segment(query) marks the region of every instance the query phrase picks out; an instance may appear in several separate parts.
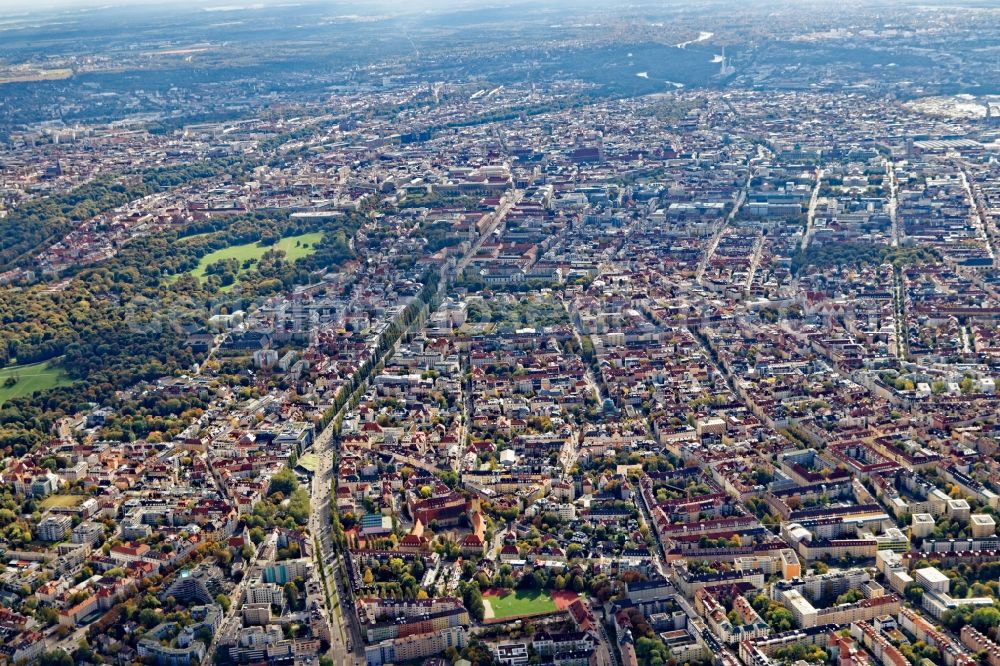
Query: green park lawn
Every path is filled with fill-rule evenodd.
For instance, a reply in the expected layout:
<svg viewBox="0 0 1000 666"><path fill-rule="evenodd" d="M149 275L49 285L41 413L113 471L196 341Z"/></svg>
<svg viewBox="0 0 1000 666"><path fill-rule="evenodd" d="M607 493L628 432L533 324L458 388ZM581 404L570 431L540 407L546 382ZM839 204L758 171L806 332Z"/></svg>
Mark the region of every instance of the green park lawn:
<svg viewBox="0 0 1000 666"><path fill-rule="evenodd" d="M72 382L61 368L49 361L44 362L0 368L0 406L8 400L29 395L39 391L71 384ZM5 385L10 377L16 378L17 382L10 386Z"/></svg>
<svg viewBox="0 0 1000 666"><path fill-rule="evenodd" d="M518 590L502 596L489 596L484 598L490 603L496 619L553 612L557 611L557 605L549 593L535 590Z"/></svg>
<svg viewBox="0 0 1000 666"><path fill-rule="evenodd" d="M315 245L322 240L323 232L312 232L304 234L283 238L273 246L265 246L258 243L251 243L233 246L214 251L202 257L196 267L188 272L194 277L202 281L206 278L206 271L209 266L221 260L234 259L242 263L248 260L259 260L269 249L279 249L285 252L287 261L292 262L315 253ZM168 278L168 282L173 283L180 275L175 275ZM234 285L222 287L222 291L229 291Z"/></svg>
<svg viewBox="0 0 1000 666"><path fill-rule="evenodd" d="M221 249L202 257L197 267L191 271L192 275L201 280L205 278L207 267L221 260L235 259L242 263L248 260L258 260L273 246L264 246L257 243L250 243ZM272 248L283 250L288 261L292 262L310 255L315 252L314 245L320 242L323 232L314 232L295 236L283 238Z"/></svg>

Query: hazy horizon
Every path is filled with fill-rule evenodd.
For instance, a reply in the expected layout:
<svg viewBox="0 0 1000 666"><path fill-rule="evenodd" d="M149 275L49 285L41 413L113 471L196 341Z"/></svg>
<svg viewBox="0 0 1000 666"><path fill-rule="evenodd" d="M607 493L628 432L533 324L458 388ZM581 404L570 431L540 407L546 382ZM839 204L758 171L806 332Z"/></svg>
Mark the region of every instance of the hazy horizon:
<svg viewBox="0 0 1000 666"><path fill-rule="evenodd" d="M339 0L109 0L37 0L26 8L23 0L0 0L0 18L28 17L35 14L54 11L109 9L139 7L154 7L176 9L201 9L219 11L239 11L281 6L318 5L324 4L375 11L389 9L416 11L466 8L472 6L498 6L523 4L523 0L367 0L363 1ZM863 0L848 0L847 4L857 4L862 6L912 4L926 6L944 5L990 6L997 4L992 0L940 0L936 2L916 2L912 0L880 0L876 2L867 2ZM633 6L660 4L664 6L674 5L721 4L721 0L668 0L662 3L636 2ZM545 0L541 5L573 5L582 6L598 4L592 0ZM744 7L748 4L780 4L780 0L738 0L733 3L734 7ZM844 1L824 0L806 0L795 4L837 5L844 6Z"/></svg>
<svg viewBox="0 0 1000 666"><path fill-rule="evenodd" d="M249 10L268 7L329 4L333 6L355 5L360 9L375 9L395 6L402 9L452 7L473 4L494 4L487 2L479 3L474 0L468 0L464 2L448 2L440 0L416 0L412 2L399 2L395 0L375 0L363 2L348 2L315 0L138 0L40 0L33 2L30 8L26 8L23 0L0 0L0 17L15 18L19 16L26 17L34 14L51 11L71 11L75 9L82 11L138 7L155 7L177 9L199 9L222 11Z"/></svg>
<svg viewBox="0 0 1000 666"><path fill-rule="evenodd" d="M26 16L51 10L70 11L75 9L86 11L144 6L180 9L202 8L207 10L226 11L249 10L268 7L311 5L351 6L360 9L382 10L386 8L409 9L442 9L484 5L520 4L521 0L495 2L491 0L415 0L411 1L393 0L367 0L362 2L346 0L75 0L39 0L26 7L23 0L0 0L0 15L9 17ZM682 2L698 2L704 0L678 0ZM559 3L564 0L552 0Z"/></svg>

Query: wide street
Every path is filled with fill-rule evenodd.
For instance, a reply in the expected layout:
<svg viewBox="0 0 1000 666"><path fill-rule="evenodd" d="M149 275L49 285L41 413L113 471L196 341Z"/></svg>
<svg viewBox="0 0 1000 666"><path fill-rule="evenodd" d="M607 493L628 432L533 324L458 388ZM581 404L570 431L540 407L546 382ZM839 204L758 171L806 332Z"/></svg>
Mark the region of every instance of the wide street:
<svg viewBox="0 0 1000 666"><path fill-rule="evenodd" d="M352 610L353 604L348 585L343 579L341 563L343 559L332 540L332 525L330 509L330 494L334 471L333 464L335 452L332 443L332 436L335 430L333 422L316 439L313 448L318 460L311 491L309 529L320 549L318 558L323 568L321 575L326 577L330 594L331 646L329 655L338 666L347 666L363 663L363 649L355 614Z"/></svg>

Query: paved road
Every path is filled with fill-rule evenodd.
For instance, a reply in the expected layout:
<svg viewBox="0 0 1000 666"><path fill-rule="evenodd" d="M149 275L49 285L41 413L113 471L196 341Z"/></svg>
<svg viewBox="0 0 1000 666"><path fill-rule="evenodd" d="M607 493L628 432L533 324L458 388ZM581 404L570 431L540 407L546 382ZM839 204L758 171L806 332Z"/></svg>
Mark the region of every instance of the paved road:
<svg viewBox="0 0 1000 666"><path fill-rule="evenodd" d="M752 170L751 168L746 180L739 193L733 208L719 226L712 238L698 266L695 279L698 284L702 283L703 275L715 252L725 230L739 212L745 202L748 193Z"/></svg>
<svg viewBox="0 0 1000 666"><path fill-rule="evenodd" d="M334 432L334 423L332 423L317 436L312 448L318 459L311 492L309 530L320 545L319 558L323 571L319 574L326 577L330 591L332 607L328 609L331 622L331 645L329 655L337 666L352 666L363 662L359 630L355 627L356 619L352 611L353 603L344 603L350 598L344 584L340 566L341 556L332 540L332 525L330 509L330 493L334 472L333 466L334 450L331 439Z"/></svg>
<svg viewBox="0 0 1000 666"><path fill-rule="evenodd" d="M996 265L996 257L989 233L988 216L984 216L982 207L980 206L977 198L973 192L965 169L959 168L959 174L963 189L965 192L972 215L977 234L984 242L989 256L993 264Z"/></svg>
<svg viewBox="0 0 1000 666"><path fill-rule="evenodd" d="M62 639L59 639L57 633L59 625L55 625L46 631L46 647L47 651L51 651L60 649L69 654L79 647L81 641L85 639L90 625L87 625L76 629Z"/></svg>
<svg viewBox="0 0 1000 666"><path fill-rule="evenodd" d="M212 346L205 358L198 366L198 370L193 374L197 376L201 375L205 366L212 358L215 355L225 338L225 334L219 334L214 336Z"/></svg>
<svg viewBox="0 0 1000 666"><path fill-rule="evenodd" d="M800 249L804 251L808 246L811 241L811 238L814 232L814 226L815 212L821 185L825 170L823 169L817 169L816 174L816 180L808 207L806 229L801 242Z"/></svg>
<svg viewBox="0 0 1000 666"><path fill-rule="evenodd" d="M745 289L748 293L753 285L753 281L760 264L767 238L761 235L756 238L753 250L745 284Z"/></svg>
<svg viewBox="0 0 1000 666"><path fill-rule="evenodd" d="M239 616L246 585L253 576L253 572L256 568L263 553L276 546L277 534L273 532L256 549L253 557L246 568L242 579L230 593L230 611L224 616L220 626L220 630L215 632L207 649L205 660L206 666L213 663L218 638L222 635L228 633L224 628L234 623L242 623Z"/></svg>
<svg viewBox="0 0 1000 666"><path fill-rule="evenodd" d="M897 191L898 193L898 184L895 169L895 165L891 160L887 160L887 178L889 182L890 192L888 207L891 222L890 233L891 247L898 247L900 238L900 233L897 214L898 202Z"/></svg>
<svg viewBox="0 0 1000 666"><path fill-rule="evenodd" d="M494 231L500 227L510 210L519 203L523 195L523 191L519 190L514 190L507 196L507 200L492 214L492 219L487 228L461 260L456 265L456 275L461 275L467 266L474 257L487 238L491 237Z"/></svg>

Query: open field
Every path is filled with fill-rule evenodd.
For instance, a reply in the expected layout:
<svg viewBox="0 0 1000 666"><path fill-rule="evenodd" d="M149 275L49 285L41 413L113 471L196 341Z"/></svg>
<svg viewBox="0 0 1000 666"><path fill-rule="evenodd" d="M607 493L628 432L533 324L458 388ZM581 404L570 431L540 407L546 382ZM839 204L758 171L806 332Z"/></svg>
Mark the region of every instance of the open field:
<svg viewBox="0 0 1000 666"><path fill-rule="evenodd" d="M44 362L0 368L0 405L11 399L29 395L37 391L68 385L72 383L68 378L63 370L49 361ZM12 377L18 380L12 385L7 387L6 382Z"/></svg>
<svg viewBox="0 0 1000 666"><path fill-rule="evenodd" d="M68 68L62 68L46 70L42 69L17 68L15 69L10 69L0 72L0 85L14 83L22 83L46 81L61 80L67 79L73 76L73 70Z"/></svg>
<svg viewBox="0 0 1000 666"><path fill-rule="evenodd" d="M310 452L299 457L297 465L310 472L315 472L319 461L318 456L314 453Z"/></svg>
<svg viewBox="0 0 1000 666"><path fill-rule="evenodd" d="M258 243L251 243L233 246L214 251L201 258L198 265L190 271L191 276L203 281L206 277L206 269L213 264L222 260L235 259L242 263L248 260L259 260L269 249L279 249L285 252L286 258L290 263L315 253L314 246L322 240L323 232L313 232L305 234L283 238L273 246L263 246ZM202 236L210 235L217 232L207 232L186 237L179 240L185 241ZM172 283L181 275L180 274L168 277L168 282ZM221 290L228 291L235 285L229 285Z"/></svg>
<svg viewBox="0 0 1000 666"><path fill-rule="evenodd" d="M487 590L483 597L486 608L486 620L501 620L518 617L538 615L552 613L564 608L570 603L569 597L575 598L575 593L567 593L563 592L553 593L560 595L559 602L548 592L532 590L519 590L511 592L504 590Z"/></svg>
<svg viewBox="0 0 1000 666"><path fill-rule="evenodd" d="M76 507L88 497L84 495L52 495L42 500L40 504L41 508L45 510L57 507Z"/></svg>
<svg viewBox="0 0 1000 666"><path fill-rule="evenodd" d="M257 243L252 243L224 248L211 253L201 258L197 267L190 272L197 279L204 279L207 267L221 260L234 259L242 262L253 259L258 261L270 248L279 249L284 251L289 262L308 256L314 252L313 245L319 242L322 238L322 232L315 232L296 236L283 238L273 246L263 246Z"/></svg>

